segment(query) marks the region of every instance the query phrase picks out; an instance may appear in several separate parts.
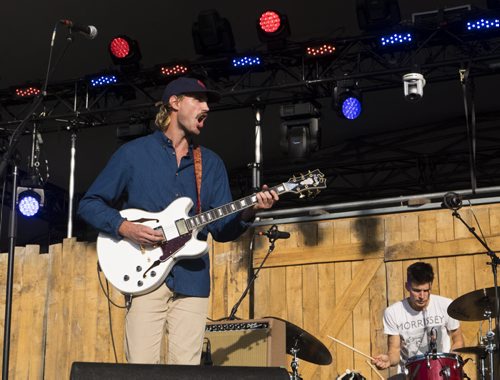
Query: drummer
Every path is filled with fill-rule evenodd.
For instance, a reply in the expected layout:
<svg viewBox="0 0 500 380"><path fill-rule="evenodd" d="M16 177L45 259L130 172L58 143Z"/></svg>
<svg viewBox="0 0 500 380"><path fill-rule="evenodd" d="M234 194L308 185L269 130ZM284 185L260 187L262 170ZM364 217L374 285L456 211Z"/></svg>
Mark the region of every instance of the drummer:
<svg viewBox="0 0 500 380"><path fill-rule="evenodd" d="M383 322L384 326L384 333L388 335L388 353L375 356L373 362L379 370L398 365L398 373L403 372L406 361L413 356L426 354L432 352L447 353L464 345L463 335L458 320L451 318L446 311L452 300L438 295L430 294L434 277L433 267L429 264L424 262L417 262L407 267L407 280L405 286L409 293L409 297L393 304L385 309Z"/></svg>

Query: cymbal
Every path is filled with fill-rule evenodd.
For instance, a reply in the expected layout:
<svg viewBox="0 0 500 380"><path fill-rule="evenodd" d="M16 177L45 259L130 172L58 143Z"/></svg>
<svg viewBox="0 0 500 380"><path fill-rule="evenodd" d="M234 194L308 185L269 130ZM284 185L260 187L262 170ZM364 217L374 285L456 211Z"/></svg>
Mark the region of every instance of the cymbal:
<svg viewBox="0 0 500 380"><path fill-rule="evenodd" d="M272 318L283 321L285 323L286 335L286 349L288 354L291 354L291 349L294 348L298 349L297 357L303 360L320 365L327 365L332 362L332 358L331 354L324 344L312 335L306 331L290 322L280 318L274 317L265 317L268 318Z"/></svg>
<svg viewBox="0 0 500 380"><path fill-rule="evenodd" d="M491 316L493 319L496 315L495 308L495 294L494 287L479 289L463 295L454 300L448 307L448 314L453 318L465 321L479 321L488 319L487 312L491 312Z"/></svg>
<svg viewBox="0 0 500 380"><path fill-rule="evenodd" d="M486 356L487 354L486 347L484 346L471 346L469 347L465 347L454 349L453 348L453 352L456 352L470 354L474 354L480 356Z"/></svg>

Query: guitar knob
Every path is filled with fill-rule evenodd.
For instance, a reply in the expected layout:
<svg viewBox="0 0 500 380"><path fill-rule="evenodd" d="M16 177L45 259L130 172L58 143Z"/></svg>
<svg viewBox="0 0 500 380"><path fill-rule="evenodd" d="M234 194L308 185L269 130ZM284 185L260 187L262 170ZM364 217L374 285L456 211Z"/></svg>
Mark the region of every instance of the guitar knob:
<svg viewBox="0 0 500 380"><path fill-rule="evenodd" d="M138 281L137 284L138 287L142 287L143 286L143 282L142 281Z"/></svg>
<svg viewBox="0 0 500 380"><path fill-rule="evenodd" d="M137 272L141 272L142 271L142 267L141 266L137 266L136 269Z"/></svg>
<svg viewBox="0 0 500 380"><path fill-rule="evenodd" d="M124 275L123 280L125 281L127 281L131 278L127 275Z"/></svg>

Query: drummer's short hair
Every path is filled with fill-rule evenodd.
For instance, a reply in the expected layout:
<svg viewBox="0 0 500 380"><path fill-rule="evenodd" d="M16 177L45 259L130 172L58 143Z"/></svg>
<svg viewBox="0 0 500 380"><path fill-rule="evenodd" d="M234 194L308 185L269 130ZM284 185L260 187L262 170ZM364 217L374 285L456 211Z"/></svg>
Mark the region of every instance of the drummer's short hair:
<svg viewBox="0 0 500 380"><path fill-rule="evenodd" d="M417 262L410 265L407 269L407 282L410 283L423 284L428 283L432 283L434 279L434 274L432 265L428 263L422 262Z"/></svg>

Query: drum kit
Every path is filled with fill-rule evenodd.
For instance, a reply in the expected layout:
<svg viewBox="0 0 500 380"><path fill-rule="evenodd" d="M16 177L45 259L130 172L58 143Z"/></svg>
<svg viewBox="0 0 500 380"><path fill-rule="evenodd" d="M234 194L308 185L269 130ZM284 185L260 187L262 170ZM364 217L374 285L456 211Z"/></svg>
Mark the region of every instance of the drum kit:
<svg viewBox="0 0 500 380"><path fill-rule="evenodd" d="M495 342L495 333L492 326L492 321L496 317L495 296L495 287L476 290L461 296L453 301L448 308L448 314L453 318L463 321L488 321L488 329L483 337L480 331L479 345L454 349L455 352L475 355L478 360L476 360L478 380L495 380L495 363L494 356L498 353ZM406 379L425 380L437 379L450 380L461 380L468 377L463 370L464 364L468 361L463 361L459 355L454 353L439 353L429 352L429 353L412 357L406 362Z"/></svg>

